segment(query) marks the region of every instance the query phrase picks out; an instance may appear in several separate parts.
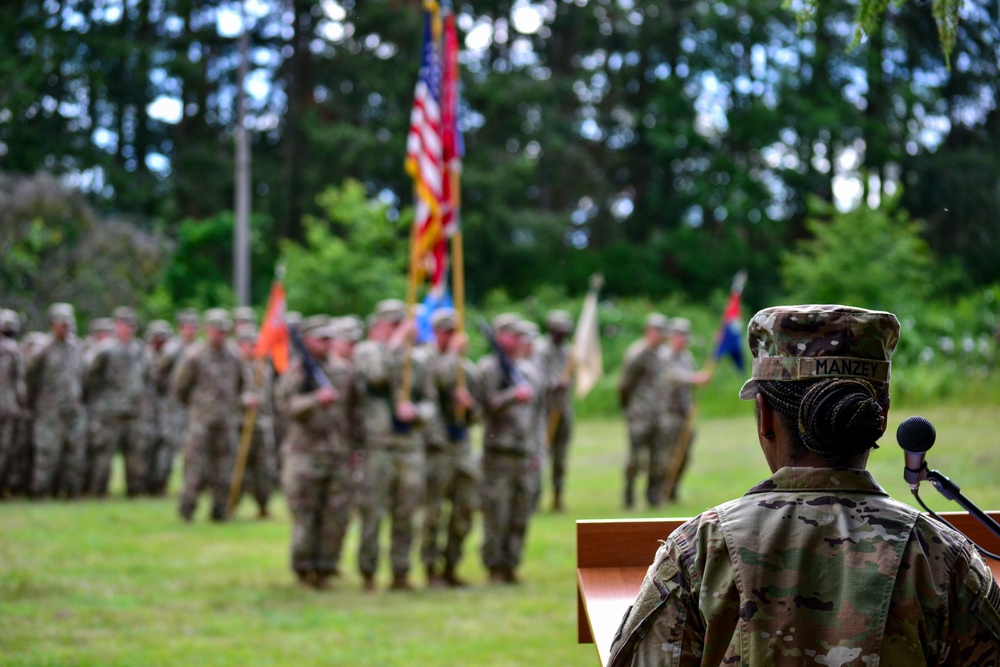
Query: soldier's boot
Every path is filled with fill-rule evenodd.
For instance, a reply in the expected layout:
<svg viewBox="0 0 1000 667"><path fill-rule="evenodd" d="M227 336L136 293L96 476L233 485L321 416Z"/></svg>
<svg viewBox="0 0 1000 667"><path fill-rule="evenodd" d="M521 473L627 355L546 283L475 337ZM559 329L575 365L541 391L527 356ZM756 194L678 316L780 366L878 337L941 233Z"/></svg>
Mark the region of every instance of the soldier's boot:
<svg viewBox="0 0 1000 667"><path fill-rule="evenodd" d="M298 586L304 588L313 588L315 579L313 571L298 571L296 574Z"/></svg>
<svg viewBox="0 0 1000 667"><path fill-rule="evenodd" d="M392 591L413 591L414 589L408 578L407 573L395 573L389 588Z"/></svg>
<svg viewBox="0 0 1000 667"><path fill-rule="evenodd" d="M553 505L552 507L553 511L558 512L564 511L564 508L562 498L562 489L556 489L554 493Z"/></svg>
<svg viewBox="0 0 1000 667"><path fill-rule="evenodd" d="M374 574L363 574L363 590L370 593L376 591L376 587Z"/></svg>
<svg viewBox="0 0 1000 667"><path fill-rule="evenodd" d="M442 576L442 578L449 587L465 587L469 584L464 580L457 576L454 564L448 563L445 567Z"/></svg>
<svg viewBox="0 0 1000 667"><path fill-rule="evenodd" d="M428 565L426 569L427 573L427 582L428 588L445 588L448 584L444 577L436 572L436 568L432 565Z"/></svg>
<svg viewBox="0 0 1000 667"><path fill-rule="evenodd" d="M502 568L490 568L489 581L494 584L499 583L504 583L505 579L504 572Z"/></svg>
<svg viewBox="0 0 1000 667"><path fill-rule="evenodd" d="M313 588L318 591L327 591L331 589L331 586L329 580L329 575L327 574L316 573L313 583Z"/></svg>
<svg viewBox="0 0 1000 667"><path fill-rule="evenodd" d="M503 582L506 584L520 584L521 582L520 578L518 577L513 568L504 568L502 574L503 572Z"/></svg>
<svg viewBox="0 0 1000 667"><path fill-rule="evenodd" d="M634 505L634 478L630 477L626 477L626 484L624 494L624 505L626 509L631 509Z"/></svg>
<svg viewBox="0 0 1000 667"><path fill-rule="evenodd" d="M260 505L258 508L258 519L263 520L269 519L270 515L268 509L266 505Z"/></svg>

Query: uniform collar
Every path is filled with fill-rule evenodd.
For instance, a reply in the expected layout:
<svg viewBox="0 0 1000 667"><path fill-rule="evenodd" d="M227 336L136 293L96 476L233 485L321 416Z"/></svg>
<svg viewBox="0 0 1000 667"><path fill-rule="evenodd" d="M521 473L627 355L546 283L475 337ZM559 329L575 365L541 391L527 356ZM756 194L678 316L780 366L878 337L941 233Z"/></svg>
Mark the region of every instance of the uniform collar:
<svg viewBox="0 0 1000 667"><path fill-rule="evenodd" d="M768 479L761 482L748 491L746 495L779 491L807 491L860 492L888 496L887 492L877 483L869 472L861 469L794 467L782 467Z"/></svg>

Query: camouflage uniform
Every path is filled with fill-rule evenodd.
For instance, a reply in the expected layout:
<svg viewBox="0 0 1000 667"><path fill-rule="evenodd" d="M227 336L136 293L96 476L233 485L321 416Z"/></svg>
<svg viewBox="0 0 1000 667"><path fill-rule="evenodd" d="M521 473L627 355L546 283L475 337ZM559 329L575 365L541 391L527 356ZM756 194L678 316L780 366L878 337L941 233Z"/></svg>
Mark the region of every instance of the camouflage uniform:
<svg viewBox="0 0 1000 667"><path fill-rule="evenodd" d="M166 344L172 332L168 323L160 319L150 323L147 332L148 343L143 352L144 376L143 422L147 425L147 492L156 495L163 495L166 491L172 469L173 459L176 453L173 443L175 436L170 433L169 406L171 399L168 384L159 383L159 370L165 355Z"/></svg>
<svg viewBox="0 0 1000 667"><path fill-rule="evenodd" d="M557 345L551 336L551 332L557 328L567 333L572 331L572 318L563 311L554 311L547 316L547 323L550 333L538 347L536 358L540 373L545 385L545 436L551 469L551 479L555 509L561 509L564 489L567 459L574 416L572 396L573 386L572 350L567 340ZM550 435L550 424L556 424Z"/></svg>
<svg viewBox="0 0 1000 667"><path fill-rule="evenodd" d="M676 499L677 491L681 477L690 459L690 449L695 437L694 425L688 423L693 417L694 404L693 395L693 379L697 371L695 360L691 352L686 347L679 350L671 348L665 351L666 357L666 393L664 398L666 454L667 467L677 466L676 478L671 488L664 488L664 495L670 500ZM671 319L671 331L685 335L690 334L690 323L680 318ZM684 452L679 452L680 440L687 425L690 430L687 436L687 446Z"/></svg>
<svg viewBox="0 0 1000 667"><path fill-rule="evenodd" d="M82 358L79 340L70 333L61 341L53 336L33 355L27 369L28 408L34 413L31 493L36 496L53 494L62 489L70 497L77 497L82 491L86 455L85 448L86 421L82 401ZM67 305L64 309L52 311L56 317L72 320L72 309Z"/></svg>
<svg viewBox="0 0 1000 667"><path fill-rule="evenodd" d="M119 447L123 451L125 462L127 494L133 496L145 492L148 467L148 430L140 415L145 395L143 348L136 339L125 343L115 337L104 341L97 346L86 372L86 384L90 407L91 433L90 449L88 453L88 473L85 485L87 493L101 497L107 494L113 455Z"/></svg>
<svg viewBox="0 0 1000 667"><path fill-rule="evenodd" d="M678 528L658 550L634 605L628 611L611 647L612 665L778 665L995 665L1000 655L1000 588L967 538L890 498L866 470L829 467L783 467L740 498L715 507ZM762 310L751 320L747 335L754 358L752 375L740 392L741 399L756 400L759 380L792 382L809 379L860 378L874 384L889 384L891 353L898 339L899 323L893 314L836 306L789 306ZM795 446L771 433L759 433L772 466L790 459ZM799 428L798 439L810 450L813 434ZM856 447L841 445L845 451L867 453L873 442ZM866 385L855 384L861 396Z"/></svg>
<svg viewBox="0 0 1000 667"><path fill-rule="evenodd" d="M635 479L645 464L647 471L646 499L651 506L659 505L667 463L667 421L663 405L667 389L666 382L667 353L662 346L651 347L645 339L635 342L627 349L618 386L627 424L630 448L625 474L626 479L625 506L632 506Z"/></svg>
<svg viewBox="0 0 1000 667"><path fill-rule="evenodd" d="M420 414L415 425L401 424L394 419L394 408L401 385L405 351L401 348L393 349L384 344L366 341L358 346L355 358L358 371L364 385L365 479L365 497L361 501L362 525L358 568L367 579L375 574L379 556L379 528L386 511L392 516L390 559L395 582L404 581L410 569L410 551L414 530L414 520L424 493L424 477L425 455L422 427L436 416L437 394L422 351L417 349L412 350L412 393L410 398Z"/></svg>
<svg viewBox="0 0 1000 667"><path fill-rule="evenodd" d="M277 476L277 449L274 426L274 384L275 372L273 366L267 361L250 362L243 360L244 384L246 392L254 394L257 399L253 429L245 470L244 489L252 494L258 506L261 516L267 516L267 508ZM260 377L259 388L257 381L257 364L260 364Z"/></svg>
<svg viewBox="0 0 1000 667"><path fill-rule="evenodd" d="M199 493L207 486L212 494L212 520L224 521L237 443L237 420L241 410L240 398L243 387L242 363L227 343L218 348L207 342L192 345L181 361L174 378L174 390L180 401L187 406L187 425L184 435L183 458L183 488L180 496L179 513L183 519L190 520L194 513ZM217 325L228 327L228 320L215 315Z"/></svg>
<svg viewBox="0 0 1000 667"><path fill-rule="evenodd" d="M321 367L340 398L325 407L317 401L315 387L299 360L294 360L279 382L277 392L279 408L286 417L287 433L282 445L284 460L282 483L292 517L291 567L301 578L324 577L335 572L350 517L350 444L354 439L354 431L358 426L352 419L354 403L357 399L356 375L350 364L339 358L321 362Z"/></svg>
<svg viewBox="0 0 1000 667"><path fill-rule="evenodd" d="M180 361L195 342L187 343L180 334L172 337L165 343L156 365L150 372L154 374L158 394L163 396L162 403L163 413L160 417L163 428L163 440L158 458L156 478L168 481L171 475L174 462L181 449L187 422L187 409L172 390L174 375L180 367ZM193 311L182 311L178 316L178 326L188 325L197 326L199 315Z"/></svg>
<svg viewBox="0 0 1000 667"><path fill-rule="evenodd" d="M421 558L432 577L442 565L445 579L449 584L458 582L454 572L462 556L463 546L472 526L473 514L477 503L478 469L473 458L469 436L469 426L476 418L475 408L466 412L462 422L457 421L455 395L458 364L462 362L467 387L474 395L477 382L477 369L473 363L452 353L441 353L436 348L429 351L429 367L439 396L437 418L427 431L426 487ZM444 516L446 505L450 505L450 514L445 522ZM443 546L440 539L443 526L446 534Z"/></svg>
<svg viewBox="0 0 1000 667"><path fill-rule="evenodd" d="M480 400L484 413L484 449L482 463L483 482L481 500L484 524L484 534L481 552L483 562L495 580L504 576L509 582L520 564L530 518L537 502L539 477L539 456L538 395L541 384L535 366L523 358L515 362L527 382L535 392L535 399L525 403L516 402L514 391L497 357L491 354L482 358L478 364ZM498 331L504 326L500 321L505 316L497 316L493 327Z"/></svg>
<svg viewBox="0 0 1000 667"><path fill-rule="evenodd" d="M658 551L634 605L628 611L613 644L611 665L932 665L995 665L1000 655L1000 592L988 568L965 537L890 498L866 471L825 468L783 468L743 496L702 514L675 531Z"/></svg>
<svg viewBox="0 0 1000 667"><path fill-rule="evenodd" d="M0 330L0 494L7 491L8 472L16 449L16 429L18 421L22 415L22 407L25 401L24 362L22 353L16 342ZM17 323L16 313L9 311L0 311L0 324Z"/></svg>

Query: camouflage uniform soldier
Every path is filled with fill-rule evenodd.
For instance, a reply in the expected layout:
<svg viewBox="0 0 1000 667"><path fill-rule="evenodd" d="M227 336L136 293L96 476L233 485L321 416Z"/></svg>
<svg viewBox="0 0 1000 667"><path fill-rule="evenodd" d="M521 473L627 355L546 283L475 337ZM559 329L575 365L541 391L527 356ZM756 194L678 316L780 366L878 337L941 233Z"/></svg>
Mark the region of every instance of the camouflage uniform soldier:
<svg viewBox="0 0 1000 667"><path fill-rule="evenodd" d="M33 414L28 407L30 400L26 395L24 407L15 427L14 450L9 458L7 483L10 493L14 495L25 495L30 493L33 474L33 441L34 421ZM22 337L20 348L24 359L25 371L26 394L28 393L27 382L27 370L33 357L51 338L46 332L29 332Z"/></svg>
<svg viewBox="0 0 1000 667"><path fill-rule="evenodd" d="M619 382L619 397L627 422L630 449L625 472L625 486L624 503L627 508L633 507L635 479L645 463L647 470L646 498L651 507L659 506L667 462L666 426L663 405L666 392L666 353L662 346L668 330L668 319L659 313L652 313L647 317L644 337L631 345L626 352Z"/></svg>
<svg viewBox="0 0 1000 667"><path fill-rule="evenodd" d="M413 322L405 319L405 305L397 300L384 300L377 305L378 327L385 327L389 340L385 343L377 342L359 347L356 357L356 366L364 388L365 472L365 497L362 501L362 525L359 564L366 590L373 590L379 554L379 528L386 513L392 514L390 558L393 575L391 590L408 590L412 588L408 578L415 517L423 496L425 455L422 427L436 417L437 394L423 354L415 348L411 353L411 390L408 396L401 396L406 350L406 339L414 333Z"/></svg>
<svg viewBox="0 0 1000 667"><path fill-rule="evenodd" d="M22 407L25 401L24 364L23 355L15 339L20 326L20 321L16 312L0 308L0 498L8 492L8 472L16 451L16 427L22 415Z"/></svg>
<svg viewBox="0 0 1000 667"><path fill-rule="evenodd" d="M175 459L180 451L187 422L187 411L172 389L174 376L184 355L197 341L200 323L200 314L195 309L186 309L179 312L176 317L178 333L166 342L156 367L150 371L155 371L157 390L160 394L165 396L163 422L165 430L165 438L164 447L160 461L167 466L156 475L165 480L169 480Z"/></svg>
<svg viewBox="0 0 1000 667"><path fill-rule="evenodd" d="M147 428L147 491L153 495L165 495L176 450L173 445L175 437L171 432L169 387L159 383L159 370L164 359L166 346L173 333L170 324L163 320L155 320L147 326L146 337L147 344L144 350L144 385L145 393L143 415L143 420Z"/></svg>
<svg viewBox="0 0 1000 667"><path fill-rule="evenodd" d="M536 357L541 375L545 383L546 427L546 443L550 461L553 499L553 510L560 511L564 510L563 502L566 465L573 420L572 390L574 373L571 348L568 342L574 326L571 315L567 311L558 310L549 312L546 318L547 336L539 345Z"/></svg>
<svg viewBox="0 0 1000 667"><path fill-rule="evenodd" d="M137 318L131 309L122 307L115 310L116 335L98 344L86 369L86 384L91 410L91 438L88 454L88 475L84 486L88 493L100 497L107 495L111 468L111 462L116 449L121 448L125 459L127 492L130 497L145 492L148 461L148 433L140 415L144 397L144 380L145 374L142 346L134 338Z"/></svg>
<svg viewBox="0 0 1000 667"><path fill-rule="evenodd" d="M980 556L964 536L889 497L865 469L869 453L886 429L891 354L898 340L899 323L893 314L839 306L782 306L759 311L750 322L748 338L754 359L752 376L740 392L741 399L756 400L758 440L773 475L740 498L717 506L678 528L661 547L611 647L611 665L813 665L994 665L1000 652L1000 590Z"/></svg>
<svg viewBox="0 0 1000 667"><path fill-rule="evenodd" d="M282 446L285 458L282 481L293 521L291 552L291 566L302 584L321 589L326 587L328 578L338 572L338 562L350 516L350 445L359 426L354 408L357 397L356 373L350 363L336 356L328 356L328 340L337 333L323 316L313 316L303 321L301 329L305 345L331 384L331 388L320 388L306 369L301 359L295 359L280 380L277 391L279 407L287 415L288 431Z"/></svg>
<svg viewBox="0 0 1000 667"><path fill-rule="evenodd" d="M31 492L35 497L53 493L62 488L70 498L78 497L82 490L85 461L85 439L86 425L82 399L82 358L79 340L71 333L75 319L73 308L68 304L61 303L50 306L49 313L52 335L32 356L27 371L28 407L34 415Z"/></svg>
<svg viewBox="0 0 1000 667"><path fill-rule="evenodd" d="M242 364L226 338L233 325L224 309L210 309L205 315L206 341L192 346L185 354L174 377L174 391L181 402L187 406L187 425L184 435L184 481L179 504L179 514L183 520L190 521L195 511L199 493L207 486L212 494L212 521L224 521L236 447L237 429L236 421L241 410L241 393L243 389Z"/></svg>
<svg viewBox="0 0 1000 667"><path fill-rule="evenodd" d="M251 492L257 504L259 518L268 518L268 505L277 475L277 447L274 437L274 368L267 359L255 360L254 350L258 332L251 326L245 325L237 330L237 341L241 350L245 388L243 402L245 407L255 406L255 417L244 477L244 489Z"/></svg>
<svg viewBox="0 0 1000 667"><path fill-rule="evenodd" d="M483 357L478 364L480 401L484 412L484 448L482 464L482 503L484 523L482 558L493 583L517 583L516 571L521 561L528 524L537 499L539 474L539 435L537 398L539 383L534 366L525 359L518 358L521 342L517 327L520 318L513 314L503 314L494 318L493 327L499 345L524 376L524 384L512 384L495 353Z"/></svg>
<svg viewBox="0 0 1000 667"><path fill-rule="evenodd" d="M426 431L427 450L426 487L421 558L427 570L430 586L461 586L465 583L456 574L465 541L472 527L473 514L477 501L478 471L472 455L468 428L477 416L478 408L469 389L457 387L458 363L462 364L466 387L475 389L479 373L474 364L463 356L467 343L464 333L456 333L457 312L446 307L436 311L431 318L435 341L430 345L428 363L438 394L437 418ZM443 525L446 533L443 546L439 536ZM450 515L444 520L445 505L450 505Z"/></svg>
<svg viewBox="0 0 1000 667"><path fill-rule="evenodd" d="M710 380L711 374L707 371L697 371L694 358L687 346L692 331L690 321L684 318L671 318L668 326L670 340L666 366L667 388L664 405L665 415L667 474L662 495L670 501L676 500L679 483L690 457L690 446L694 439L693 418L694 405L692 387L705 384Z"/></svg>

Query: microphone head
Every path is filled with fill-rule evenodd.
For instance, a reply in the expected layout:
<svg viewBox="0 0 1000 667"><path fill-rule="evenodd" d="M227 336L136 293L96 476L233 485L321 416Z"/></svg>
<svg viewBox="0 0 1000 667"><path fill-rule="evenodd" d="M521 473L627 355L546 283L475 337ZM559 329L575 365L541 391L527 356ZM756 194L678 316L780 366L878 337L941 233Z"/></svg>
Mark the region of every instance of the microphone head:
<svg viewBox="0 0 1000 667"><path fill-rule="evenodd" d="M918 416L913 416L904 420L897 429L896 435L898 444L907 452L916 453L923 453L930 449L936 440L936 431L931 422L925 418Z"/></svg>

